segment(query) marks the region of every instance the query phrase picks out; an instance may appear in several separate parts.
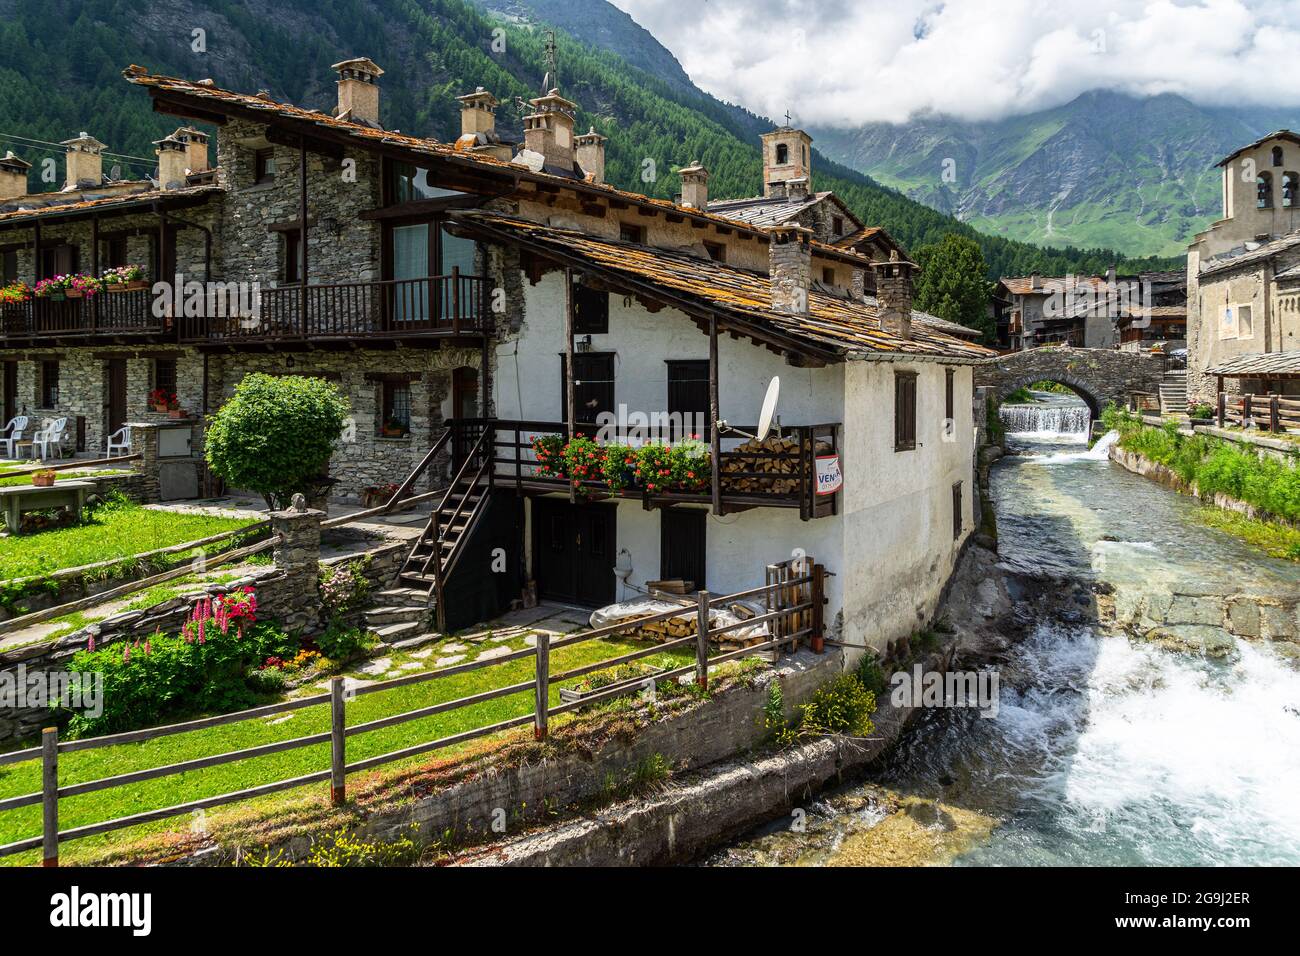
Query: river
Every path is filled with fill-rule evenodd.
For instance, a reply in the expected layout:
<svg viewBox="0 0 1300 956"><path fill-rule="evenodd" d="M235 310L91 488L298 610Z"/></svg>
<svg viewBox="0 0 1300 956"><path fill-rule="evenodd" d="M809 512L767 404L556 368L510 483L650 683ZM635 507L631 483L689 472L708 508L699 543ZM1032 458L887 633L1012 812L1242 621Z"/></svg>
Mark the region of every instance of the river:
<svg viewBox="0 0 1300 956"><path fill-rule="evenodd" d="M985 720L969 710L928 710L910 727L886 763L865 780L819 797L795 827L783 819L711 855L713 865L948 863L955 865L1157 865L1300 864L1300 669L1268 642L1237 641L1232 653L1219 660L1103 632L1089 614L1067 612L1038 622L1002 664L998 716ZM1012 454L994 465L992 483L1002 561L1010 570L1126 589L1167 590L1174 582L1251 583L1255 586L1300 591L1300 565L1270 559L1244 543L1195 520L1196 502L1121 469L1086 444L1087 416L1068 409L1072 399L1052 395L1046 407L1003 415L1025 430L1008 433Z"/></svg>

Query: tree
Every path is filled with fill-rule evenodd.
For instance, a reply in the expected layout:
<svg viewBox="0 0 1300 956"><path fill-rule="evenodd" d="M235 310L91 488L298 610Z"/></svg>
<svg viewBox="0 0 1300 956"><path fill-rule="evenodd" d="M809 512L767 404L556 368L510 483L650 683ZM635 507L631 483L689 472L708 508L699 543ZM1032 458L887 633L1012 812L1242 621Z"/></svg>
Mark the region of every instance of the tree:
<svg viewBox="0 0 1300 956"><path fill-rule="evenodd" d="M914 251L913 258L920 267L914 290L914 303L917 308L948 321L955 322L980 331L985 342L991 342L997 333L988 306L993 285L985 278L986 266L980 245L970 238L949 232L937 243L921 246Z"/></svg>
<svg viewBox="0 0 1300 956"><path fill-rule="evenodd" d="M239 383L232 398L212 417L205 439L205 457L210 468L230 486L262 494L270 508L286 508L294 493L305 493L322 475L344 426L349 404L336 388L323 379L298 376L274 376L253 372Z"/></svg>

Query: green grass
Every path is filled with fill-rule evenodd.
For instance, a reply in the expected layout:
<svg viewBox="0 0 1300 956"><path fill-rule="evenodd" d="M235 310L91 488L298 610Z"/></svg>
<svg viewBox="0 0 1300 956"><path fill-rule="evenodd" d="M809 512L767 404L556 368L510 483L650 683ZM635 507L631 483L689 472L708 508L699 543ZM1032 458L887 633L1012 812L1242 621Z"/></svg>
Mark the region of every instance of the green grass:
<svg viewBox="0 0 1300 956"><path fill-rule="evenodd" d="M328 743L146 782L75 796L59 802L61 830L322 770L330 765ZM60 757L60 784L71 784L329 730L328 704L296 711L288 721L265 718L133 744L67 754ZM526 659L356 698L346 706L349 726L533 678L534 661ZM532 712L532 690L349 738L346 758L351 762ZM620 640L596 640L553 651L550 664L554 672L597 662L645 647L643 643ZM0 814L0 845L40 834L41 807L33 806ZM40 790L40 762L27 762L0 768L0 798ZM182 816L76 842L84 850L131 837L185 825ZM690 653L666 652L650 661L664 667L679 666L693 657ZM0 866L38 863L36 852L0 858ZM430 759L428 755L389 765L399 768ZM516 650L525 647L522 634L505 643ZM558 685L551 685L551 706L559 704ZM395 667L404 655L393 655Z"/></svg>
<svg viewBox="0 0 1300 956"><path fill-rule="evenodd" d="M145 508L119 499L93 511L81 524L65 528L0 538L0 580L10 580L117 559L206 537L250 524L249 518L221 517L195 513ZM225 547L228 543L220 542L216 547Z"/></svg>
<svg viewBox="0 0 1300 956"><path fill-rule="evenodd" d="M1251 518L1238 512L1223 510L1207 505L1197 511L1197 519L1207 526L1233 535L1262 550L1273 557L1293 561L1300 561L1300 529L1276 523Z"/></svg>
<svg viewBox="0 0 1300 956"><path fill-rule="evenodd" d="M100 476L121 473L113 470L100 470L79 473L59 471L55 473L55 481L80 480ZM0 487L7 487L31 484L31 475L19 475L3 477L4 472L0 470Z"/></svg>

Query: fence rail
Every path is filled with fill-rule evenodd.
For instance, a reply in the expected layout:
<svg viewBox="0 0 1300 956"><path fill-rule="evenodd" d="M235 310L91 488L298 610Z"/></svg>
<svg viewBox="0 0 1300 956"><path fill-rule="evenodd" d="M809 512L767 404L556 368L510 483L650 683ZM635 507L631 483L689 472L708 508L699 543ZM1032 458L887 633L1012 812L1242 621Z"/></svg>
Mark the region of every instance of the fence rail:
<svg viewBox="0 0 1300 956"><path fill-rule="evenodd" d="M1227 425L1243 427L1253 424L1261 430L1277 432L1300 428L1300 396L1283 396L1271 393L1261 394L1231 394L1221 391L1217 397L1217 420L1220 427Z"/></svg>
<svg viewBox="0 0 1300 956"><path fill-rule="evenodd" d="M44 730L40 747L0 755L0 766L38 760L42 762L42 790L0 800L0 813L40 804L42 808L42 834L0 846L0 857L42 848L44 866L57 866L60 843L242 801L317 782L329 781L333 805L346 802L346 776L532 723L537 740L546 738L550 717L633 691L652 681L672 680L693 673L700 688L707 688L709 668L747 656L795 648L807 636L815 652L822 652L824 567L807 558L766 567L767 584L723 597L699 591L694 605L652 614L551 640L547 632L538 633L536 646L484 661L474 661L356 688L349 693L355 697L437 680L530 658L535 661L534 678L347 727L343 678L333 677L327 693L187 722L80 740L60 741L56 727ZM330 766L312 773L63 830L59 828L59 800L75 796L329 742ZM326 704L332 709L329 731L73 784L59 785L59 755L144 741ZM527 691L533 691L533 712L349 763L346 759L346 741L359 735ZM696 618L696 634L589 664L553 673L550 660L551 651L630 632L647 624L686 614ZM616 682L575 700L549 705L550 685L690 645L695 647L695 662ZM711 612L743 598L763 598L769 609L761 618L772 624L767 641L714 655L710 648L736 625L712 625Z"/></svg>

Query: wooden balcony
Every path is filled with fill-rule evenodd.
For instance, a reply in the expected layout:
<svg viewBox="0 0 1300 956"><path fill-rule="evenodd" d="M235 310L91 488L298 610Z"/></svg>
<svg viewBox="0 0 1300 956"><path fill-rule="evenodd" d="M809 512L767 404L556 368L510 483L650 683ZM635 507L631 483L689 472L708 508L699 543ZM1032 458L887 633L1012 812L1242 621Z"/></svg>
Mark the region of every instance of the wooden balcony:
<svg viewBox="0 0 1300 956"><path fill-rule="evenodd" d="M754 428L732 429L720 438L720 485L722 512L731 513L762 507L797 509L803 521L838 514L839 493L817 494L816 459L819 455L838 455L838 423L782 427L785 448L759 452L739 431L754 433ZM566 434L565 424L554 422L474 419L451 421L455 449L471 448L484 427L493 428L491 481L498 488L514 487L521 492L568 492L569 479L540 474L532 444L534 437ZM583 481L580 486L583 499L623 498L642 501L644 508L671 506L675 504L712 504L711 488L652 493L639 486L613 491L602 481ZM595 426L578 426L579 433L594 434Z"/></svg>
<svg viewBox="0 0 1300 956"><path fill-rule="evenodd" d="M0 334L7 340L43 340L89 338L110 338L143 336L156 337L166 335L171 328L171 319L155 317L152 309L154 297L148 288L100 293L89 297L70 297L65 299L35 298L19 303L0 305Z"/></svg>
<svg viewBox="0 0 1300 956"><path fill-rule="evenodd" d="M215 309L202 316L183 316L178 321L181 343L235 346L385 340L479 336L491 328L491 282L485 277L457 274L417 279L310 285L259 289L252 308L244 310Z"/></svg>

